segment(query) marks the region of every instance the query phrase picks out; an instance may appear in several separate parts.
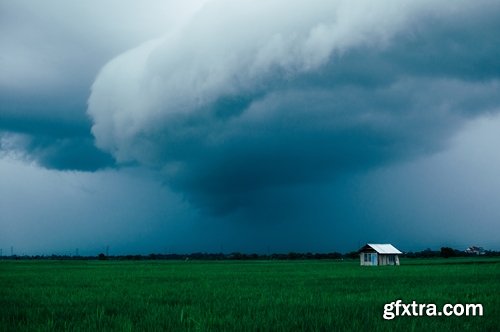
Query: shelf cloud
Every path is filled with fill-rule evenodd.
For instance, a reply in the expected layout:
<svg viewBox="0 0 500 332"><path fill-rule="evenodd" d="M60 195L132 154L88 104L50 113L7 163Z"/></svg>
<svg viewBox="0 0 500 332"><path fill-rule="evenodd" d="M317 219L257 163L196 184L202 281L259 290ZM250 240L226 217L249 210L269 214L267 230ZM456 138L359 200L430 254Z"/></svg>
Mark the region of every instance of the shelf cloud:
<svg viewBox="0 0 500 332"><path fill-rule="evenodd" d="M112 155L118 164L135 163L160 171L167 184L197 206L213 214L224 214L244 206L270 188L330 181L343 174L357 172L439 151L446 146L450 137L470 119L497 111L500 103L499 85L500 69L499 4L493 1L447 3L432 1L310 1L306 3L285 1L215 1L207 2L192 15L163 34L117 56L104 66L93 84L88 102L88 110L97 147Z"/></svg>

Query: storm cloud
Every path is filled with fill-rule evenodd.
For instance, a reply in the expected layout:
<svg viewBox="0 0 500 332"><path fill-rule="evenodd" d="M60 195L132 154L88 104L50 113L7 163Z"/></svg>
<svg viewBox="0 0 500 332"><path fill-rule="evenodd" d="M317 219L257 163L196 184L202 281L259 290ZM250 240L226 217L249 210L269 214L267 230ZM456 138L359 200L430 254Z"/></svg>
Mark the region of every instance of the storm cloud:
<svg viewBox="0 0 500 332"><path fill-rule="evenodd" d="M93 171L115 165L113 158L107 153L96 148L90 131L91 122L86 113L88 94L92 83L103 64L111 58L146 39L156 36L176 22L181 22L196 5L197 1L175 6L175 20L172 12L173 1L150 1L147 8L131 0L120 1L112 0L102 4L94 2L69 3L61 0L50 0L42 2L20 1L0 3L0 43L2 50L0 61L0 136L2 144L0 150L4 154L12 154L50 169Z"/></svg>
<svg viewBox="0 0 500 332"><path fill-rule="evenodd" d="M146 4L131 0L70 2L63 0L0 1L0 249L17 254L74 254L97 255L109 246L111 254L166 252L311 252L352 251L365 242L391 243L405 251L448 246L462 250L472 244L498 250L500 178L500 79L500 2L490 0L468 1L374 1L194 0L150 0Z"/></svg>
<svg viewBox="0 0 500 332"><path fill-rule="evenodd" d="M161 172L166 183L197 206L215 214L231 212L253 202L275 188L333 181L339 176L370 170L396 161L407 160L442 150L453 135L470 119L499 111L500 43L498 34L500 5L493 1L447 3L431 1L385 1L381 2L315 1L304 3L284 1L241 1L237 3L222 0L208 2L189 19L168 30L163 36L149 41L120 55L104 66L92 87L88 109L97 146L112 155L118 163L137 163Z"/></svg>

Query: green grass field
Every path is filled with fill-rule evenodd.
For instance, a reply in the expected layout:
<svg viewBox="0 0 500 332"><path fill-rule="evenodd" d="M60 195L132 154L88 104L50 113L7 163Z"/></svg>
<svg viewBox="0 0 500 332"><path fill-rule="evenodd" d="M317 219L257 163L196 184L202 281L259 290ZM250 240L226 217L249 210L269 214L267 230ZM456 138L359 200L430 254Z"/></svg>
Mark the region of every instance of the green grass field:
<svg viewBox="0 0 500 332"><path fill-rule="evenodd" d="M400 267L360 267L358 261L200 261L177 262L172 261L0 261L0 331L202 331L334 331L338 330L359 331L500 331L500 258L478 258L474 259L437 259L421 260L403 259ZM409 304L413 300L421 303L482 303L484 308L484 317L398 317L387 321L382 318L384 304L397 299Z"/></svg>

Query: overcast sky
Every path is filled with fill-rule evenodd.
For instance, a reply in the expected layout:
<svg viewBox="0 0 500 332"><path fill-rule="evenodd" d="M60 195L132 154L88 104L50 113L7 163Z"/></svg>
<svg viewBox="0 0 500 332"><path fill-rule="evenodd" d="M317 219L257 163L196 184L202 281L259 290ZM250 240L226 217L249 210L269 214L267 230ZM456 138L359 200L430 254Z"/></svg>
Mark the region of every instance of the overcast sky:
<svg viewBox="0 0 500 332"><path fill-rule="evenodd" d="M351 251L367 242L391 243L403 251L450 246L463 249L472 244L500 250L500 49L500 2L491 0L467 1L360 1L220 0L148 1L147 6L131 0L84 1L70 2L59 0L13 0L0 2L0 243L3 253L40 254L96 254L110 247L110 254L165 252L228 252Z"/></svg>

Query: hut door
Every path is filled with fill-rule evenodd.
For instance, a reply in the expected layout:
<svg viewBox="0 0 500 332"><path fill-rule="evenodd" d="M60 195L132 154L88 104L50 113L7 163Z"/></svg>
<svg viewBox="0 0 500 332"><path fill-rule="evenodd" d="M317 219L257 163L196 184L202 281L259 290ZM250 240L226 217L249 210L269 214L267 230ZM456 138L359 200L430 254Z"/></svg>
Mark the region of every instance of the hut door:
<svg viewBox="0 0 500 332"><path fill-rule="evenodd" d="M377 262L377 253L373 253L372 255L371 253L371 265L378 265Z"/></svg>

